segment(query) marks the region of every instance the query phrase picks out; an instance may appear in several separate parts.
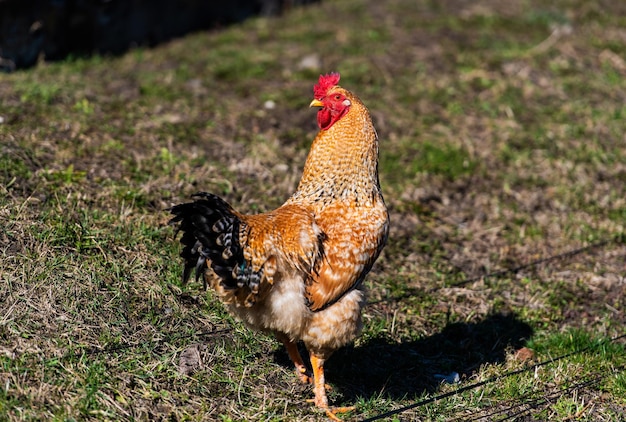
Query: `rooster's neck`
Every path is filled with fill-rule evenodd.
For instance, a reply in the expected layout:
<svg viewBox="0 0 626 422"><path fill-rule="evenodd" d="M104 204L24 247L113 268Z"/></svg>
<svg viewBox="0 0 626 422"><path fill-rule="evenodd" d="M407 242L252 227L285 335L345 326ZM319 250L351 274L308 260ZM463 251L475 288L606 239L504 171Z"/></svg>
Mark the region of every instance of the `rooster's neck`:
<svg viewBox="0 0 626 422"><path fill-rule="evenodd" d="M368 111L358 98L353 97L350 111L327 130L320 131L314 141L306 161L302 177L296 193L292 196L291 201L318 203L326 203L338 200L344 200L365 205L377 200L380 195L377 166L378 162L378 139Z"/></svg>

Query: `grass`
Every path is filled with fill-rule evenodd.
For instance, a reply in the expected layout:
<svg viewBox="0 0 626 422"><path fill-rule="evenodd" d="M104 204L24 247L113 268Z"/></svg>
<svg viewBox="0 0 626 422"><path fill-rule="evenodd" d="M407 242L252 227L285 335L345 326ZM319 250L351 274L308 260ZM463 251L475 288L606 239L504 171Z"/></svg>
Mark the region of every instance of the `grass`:
<svg viewBox="0 0 626 422"><path fill-rule="evenodd" d="M329 1L271 19L255 19L218 31L193 34L153 49L137 49L118 57L76 58L0 76L0 323L0 420L324 420L323 415L305 403L313 391L296 382L285 353L272 338L247 331L198 283L181 286L179 248L167 223L167 208L201 189L218 193L244 212L260 212L279 206L294 190L317 126L308 104L318 73L341 71L343 85L357 93L370 108L381 140L380 178L393 219L389 243L366 281L370 303L364 310L365 330L354 346L338 351L327 366L333 404L358 406L346 419L361 420L450 393L447 397L401 411L388 420L624 420L626 390L624 336L626 179L623 124L626 77L623 7L616 2L598 7L585 1L526 2L511 6L488 0L470 3L395 0L387 2ZM543 262L537 260L589 246L576 254ZM460 384L445 384L441 377L459 374ZM193 355L189 373L180 368Z"/></svg>

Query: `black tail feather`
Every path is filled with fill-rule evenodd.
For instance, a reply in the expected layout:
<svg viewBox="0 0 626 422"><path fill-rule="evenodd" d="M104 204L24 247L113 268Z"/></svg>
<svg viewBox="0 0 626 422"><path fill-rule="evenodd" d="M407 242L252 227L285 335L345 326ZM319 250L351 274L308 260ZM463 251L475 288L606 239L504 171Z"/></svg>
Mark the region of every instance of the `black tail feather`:
<svg viewBox="0 0 626 422"><path fill-rule="evenodd" d="M183 282L187 281L191 273L191 270L195 268L196 279L203 275L206 268L206 262L208 258L214 272L221 278L222 285L227 288L238 288L238 272L245 267L245 263L239 237L241 222L232 208L229 204L217 196L206 192L201 192L193 195L194 202L180 204L173 207L169 211L175 216L170 220L170 224L176 226L177 232L182 231L181 243L184 247L180 255L185 260L185 267L183 273ZM203 279L206 289L206 281Z"/></svg>

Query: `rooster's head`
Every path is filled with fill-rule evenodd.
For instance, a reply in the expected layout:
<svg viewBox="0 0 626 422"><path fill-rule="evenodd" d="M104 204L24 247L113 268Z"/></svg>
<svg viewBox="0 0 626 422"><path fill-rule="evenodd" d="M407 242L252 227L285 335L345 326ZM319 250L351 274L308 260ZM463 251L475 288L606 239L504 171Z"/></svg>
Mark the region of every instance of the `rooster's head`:
<svg viewBox="0 0 626 422"><path fill-rule="evenodd" d="M352 103L346 95L346 91L337 85L339 81L340 77L339 73L332 73L325 75L320 75L318 83L314 87L314 98L309 107L320 107L317 118L320 129L327 130L335 123L343 117L349 110Z"/></svg>

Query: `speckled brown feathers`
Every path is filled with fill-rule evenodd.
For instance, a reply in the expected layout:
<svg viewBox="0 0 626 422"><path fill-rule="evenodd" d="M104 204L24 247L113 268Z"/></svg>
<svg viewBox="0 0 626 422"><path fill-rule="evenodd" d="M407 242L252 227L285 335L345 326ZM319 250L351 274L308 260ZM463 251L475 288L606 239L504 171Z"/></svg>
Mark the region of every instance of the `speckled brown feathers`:
<svg viewBox="0 0 626 422"><path fill-rule="evenodd" d="M194 268L206 279L231 312L253 328L274 333L286 346L300 380L312 380L294 344L303 341L311 357L316 405L327 410L330 417L336 418L328 406L324 384L323 362L337 349L353 341L361 330L361 310L365 303L362 282L382 250L388 235L389 221L378 180L378 139L369 114L362 102L352 93L336 85L339 74L321 75L311 106L321 107L317 118L321 129L313 142L298 189L281 207L271 212L257 215L241 215L219 198L210 194L199 194L193 202L172 207L173 223L181 231L186 275Z"/></svg>

